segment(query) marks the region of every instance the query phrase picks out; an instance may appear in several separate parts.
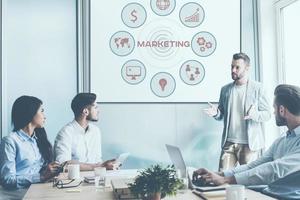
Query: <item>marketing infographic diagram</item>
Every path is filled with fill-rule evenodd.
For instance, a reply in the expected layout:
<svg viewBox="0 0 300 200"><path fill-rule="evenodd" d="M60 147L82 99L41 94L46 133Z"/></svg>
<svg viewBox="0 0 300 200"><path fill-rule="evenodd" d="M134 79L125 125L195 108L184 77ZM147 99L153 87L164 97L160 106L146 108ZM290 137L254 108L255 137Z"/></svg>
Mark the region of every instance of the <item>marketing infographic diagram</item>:
<svg viewBox="0 0 300 200"><path fill-rule="evenodd" d="M239 11L239 0L228 0L227 4L214 0L199 1L169 0L125 1L118 0L111 2L92 1L91 30L91 91L95 92L101 96L102 102L199 102L211 100L216 101L221 86L230 80L230 75L228 71L232 54L239 51L240 45L240 19L239 12L227 12L222 6L235 5L230 7ZM228 20L223 23L223 19Z"/></svg>

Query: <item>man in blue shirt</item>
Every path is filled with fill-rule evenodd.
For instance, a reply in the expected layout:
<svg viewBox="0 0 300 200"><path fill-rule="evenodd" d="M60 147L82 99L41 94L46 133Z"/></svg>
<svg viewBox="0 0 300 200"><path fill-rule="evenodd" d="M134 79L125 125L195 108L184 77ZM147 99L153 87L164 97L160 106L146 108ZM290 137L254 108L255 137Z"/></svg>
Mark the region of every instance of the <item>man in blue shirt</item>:
<svg viewBox="0 0 300 200"><path fill-rule="evenodd" d="M262 157L248 164L239 166L231 170L217 173L211 172L203 168L198 169L195 173L201 176L207 182L211 182L217 185L219 185L227 183L232 184L255 185L265 185L296 171L300 171L300 88L296 86L283 84L276 87L274 94L275 95L274 104L274 112L277 126L287 126L288 130L285 136L278 138L264 154Z"/></svg>

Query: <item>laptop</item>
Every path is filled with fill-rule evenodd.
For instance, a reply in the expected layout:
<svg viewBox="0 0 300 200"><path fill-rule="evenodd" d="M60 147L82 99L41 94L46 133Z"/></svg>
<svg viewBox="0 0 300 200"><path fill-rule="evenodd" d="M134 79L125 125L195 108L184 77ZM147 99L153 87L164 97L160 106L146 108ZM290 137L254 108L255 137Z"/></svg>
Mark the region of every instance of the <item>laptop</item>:
<svg viewBox="0 0 300 200"><path fill-rule="evenodd" d="M175 167L175 169L179 169L181 174L181 177L184 178L188 178L189 186L189 188L198 190L199 191L203 192L208 191L212 191L225 190L226 186L225 185L217 186L208 186L210 187L205 186L201 187L197 186L192 183L193 173L196 169L196 168L191 167L187 167L184 161L181 151L178 147L172 145L166 144L167 151L171 160Z"/></svg>
<svg viewBox="0 0 300 200"><path fill-rule="evenodd" d="M172 162L176 169L180 170L181 177L183 178L187 178L187 168L183 159L180 149L178 147L167 144L166 143L166 147L170 158Z"/></svg>

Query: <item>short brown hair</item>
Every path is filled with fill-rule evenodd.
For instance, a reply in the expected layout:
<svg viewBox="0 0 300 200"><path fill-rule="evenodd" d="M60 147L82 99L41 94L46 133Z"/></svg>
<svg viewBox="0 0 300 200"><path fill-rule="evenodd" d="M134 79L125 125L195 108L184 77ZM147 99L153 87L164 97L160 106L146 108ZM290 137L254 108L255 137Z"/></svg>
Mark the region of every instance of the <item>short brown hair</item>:
<svg viewBox="0 0 300 200"><path fill-rule="evenodd" d="M250 58L245 53L239 52L241 53L237 53L233 55L233 60L237 60L240 59L244 60L244 62L248 65L250 65Z"/></svg>
<svg viewBox="0 0 300 200"><path fill-rule="evenodd" d="M84 109L88 106L92 105L96 100L96 94L92 93L78 93L73 99L71 105L72 110L74 113L75 117L76 117L80 116L83 110Z"/></svg>
<svg viewBox="0 0 300 200"><path fill-rule="evenodd" d="M275 100L274 101L277 106L281 105L287 108L291 114L292 113L294 115L300 116L300 87L292 85L285 84L281 84L276 87L274 92L275 98Z"/></svg>

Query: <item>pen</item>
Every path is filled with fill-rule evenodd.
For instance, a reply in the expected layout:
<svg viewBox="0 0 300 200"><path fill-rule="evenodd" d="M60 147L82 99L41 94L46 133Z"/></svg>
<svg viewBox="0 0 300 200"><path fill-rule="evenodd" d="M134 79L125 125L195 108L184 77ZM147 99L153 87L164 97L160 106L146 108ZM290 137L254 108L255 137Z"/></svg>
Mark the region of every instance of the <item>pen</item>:
<svg viewBox="0 0 300 200"><path fill-rule="evenodd" d="M249 113L253 106L253 104L251 104L247 112L247 115L249 115Z"/></svg>

